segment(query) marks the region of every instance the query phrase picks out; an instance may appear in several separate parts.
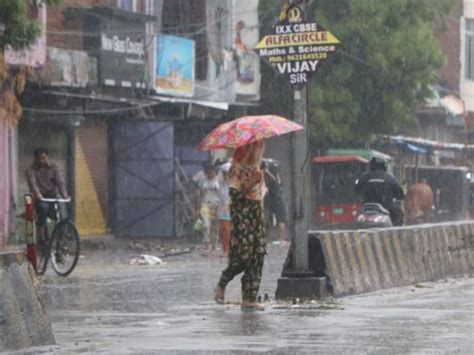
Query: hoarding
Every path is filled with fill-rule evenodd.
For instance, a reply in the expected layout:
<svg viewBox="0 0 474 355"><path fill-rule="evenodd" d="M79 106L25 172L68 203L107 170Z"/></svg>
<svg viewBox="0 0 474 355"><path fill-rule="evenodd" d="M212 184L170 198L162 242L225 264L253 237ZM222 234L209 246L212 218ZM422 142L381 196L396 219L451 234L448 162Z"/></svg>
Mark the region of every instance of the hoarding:
<svg viewBox="0 0 474 355"><path fill-rule="evenodd" d="M236 82L236 94L251 97L255 100L259 98L260 94L260 86L261 78L259 57L253 50L253 46L259 41L259 36L258 1L250 0L234 0L233 7L232 25L234 36L233 40L234 48L234 58L236 62L236 71L237 75Z"/></svg>
<svg viewBox="0 0 474 355"><path fill-rule="evenodd" d="M306 85L310 78L312 73L316 72L322 62L326 60L336 51L340 41L331 33L317 23L303 21L301 16L297 7L295 5L288 13L294 15L287 17L275 25L273 29L273 33L264 37L255 48L258 55L268 62L278 73L288 76L291 84L296 87L300 87Z"/></svg>
<svg viewBox="0 0 474 355"><path fill-rule="evenodd" d="M193 40L175 36L158 34L157 39L157 43L156 48L154 82L155 91L162 94L182 96L192 96L194 93L194 81L195 75L194 71L195 59L195 45Z"/></svg>

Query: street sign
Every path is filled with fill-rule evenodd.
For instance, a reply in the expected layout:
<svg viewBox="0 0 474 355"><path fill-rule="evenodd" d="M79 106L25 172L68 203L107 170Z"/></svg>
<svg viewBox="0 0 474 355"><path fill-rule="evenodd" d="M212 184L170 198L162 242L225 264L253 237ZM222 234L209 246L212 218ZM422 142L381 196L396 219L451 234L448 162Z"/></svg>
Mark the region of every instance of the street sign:
<svg viewBox="0 0 474 355"><path fill-rule="evenodd" d="M295 11L290 9L287 16L276 24L273 29L273 33L264 37L255 48L256 53L269 63L278 73L288 76L290 84L300 88L308 82L312 73L316 72L322 62L326 60L336 51L340 41L331 33L315 22L308 22L302 21L302 16L294 15Z"/></svg>

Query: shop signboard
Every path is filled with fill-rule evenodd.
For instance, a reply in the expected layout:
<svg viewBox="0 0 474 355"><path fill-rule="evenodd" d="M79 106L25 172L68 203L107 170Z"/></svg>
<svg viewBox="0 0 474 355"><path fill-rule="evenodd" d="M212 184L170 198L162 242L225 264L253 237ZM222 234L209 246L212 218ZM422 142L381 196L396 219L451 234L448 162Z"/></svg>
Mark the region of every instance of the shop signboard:
<svg viewBox="0 0 474 355"><path fill-rule="evenodd" d="M171 35L163 35L159 34L157 37L154 77L154 86L157 93L169 95L184 96L192 96L194 93L194 80L195 76L194 72L195 58L195 45L193 40Z"/></svg>
<svg viewBox="0 0 474 355"><path fill-rule="evenodd" d="M108 86L114 86L136 88L145 88L145 27L144 23L140 24L119 22L113 22L113 27L109 29L101 31L100 38L100 51L99 68L101 84Z"/></svg>
<svg viewBox="0 0 474 355"><path fill-rule="evenodd" d="M312 73L316 72L322 62L328 59L337 49L340 42L333 34L317 23L313 21L304 21L297 7L296 6L288 11L288 15L274 26L273 32L262 39L255 48L256 53L270 64L279 74L285 75L289 78L290 84L298 88L307 84L310 78Z"/></svg>

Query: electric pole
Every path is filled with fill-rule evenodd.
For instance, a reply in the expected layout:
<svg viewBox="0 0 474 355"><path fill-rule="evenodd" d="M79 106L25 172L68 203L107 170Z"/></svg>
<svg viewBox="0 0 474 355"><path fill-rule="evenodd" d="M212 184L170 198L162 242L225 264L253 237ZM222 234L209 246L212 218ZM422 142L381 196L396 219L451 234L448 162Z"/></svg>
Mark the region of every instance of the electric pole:
<svg viewBox="0 0 474 355"><path fill-rule="evenodd" d="M291 139L291 161L292 183L292 192L294 215L294 220L292 233L294 246L293 265L293 271L297 273L308 272L308 234L310 214L310 172L308 159L309 141L308 116L308 92L307 85L304 85L295 87L294 94L294 122L295 122L307 128L302 131L293 133ZM299 3L299 15L300 21L305 22L307 19L307 8L306 1L304 0ZM293 1L289 1L290 6Z"/></svg>
<svg viewBox="0 0 474 355"><path fill-rule="evenodd" d="M310 169L311 161L309 154L308 95L308 85L312 76L317 70L322 62L326 60L336 51L340 41L330 32L313 20L309 10L308 0L288 0L282 11L278 22L273 27L271 33L263 37L255 48L257 54L276 70L279 74L287 76L294 90L294 110L293 121L305 127L305 130L292 133L290 146L291 166L291 188L294 217L292 228L292 261L291 270L284 270L287 277L279 278L276 294L277 298L320 296L325 288L324 283L319 277L315 277L309 270L308 231L311 219Z"/></svg>
<svg viewBox="0 0 474 355"><path fill-rule="evenodd" d="M308 129L293 133L291 139L291 161L292 183L292 193L294 214L293 235L294 250L293 263L293 268L295 272L304 272L308 270L308 231L310 215L309 211L310 197L310 173L309 168L310 162L307 161L309 145L308 142ZM307 128L307 88L305 85L302 89L294 91L294 122Z"/></svg>

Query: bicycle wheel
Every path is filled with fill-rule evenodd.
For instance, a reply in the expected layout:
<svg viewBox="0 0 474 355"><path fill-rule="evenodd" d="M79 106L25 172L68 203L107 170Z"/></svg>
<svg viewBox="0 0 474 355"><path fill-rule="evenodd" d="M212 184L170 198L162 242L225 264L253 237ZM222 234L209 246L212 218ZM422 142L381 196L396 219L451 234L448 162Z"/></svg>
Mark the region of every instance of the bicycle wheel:
<svg viewBox="0 0 474 355"><path fill-rule="evenodd" d="M63 220L56 225L53 231L51 245L50 255L52 267L57 274L61 276L66 276L70 274L75 267L79 257L80 249L80 244L79 235L75 226L70 220Z"/></svg>

